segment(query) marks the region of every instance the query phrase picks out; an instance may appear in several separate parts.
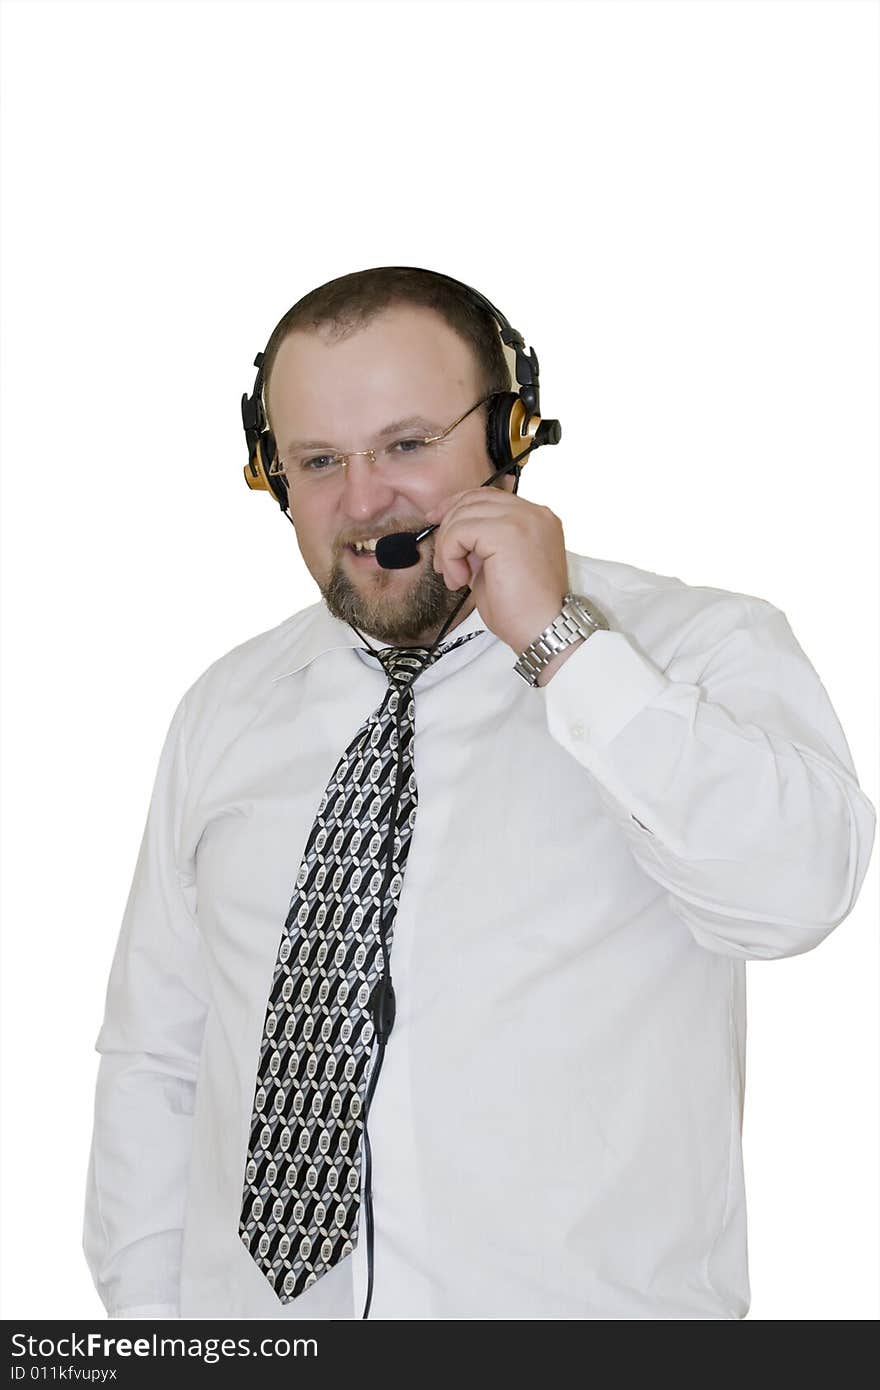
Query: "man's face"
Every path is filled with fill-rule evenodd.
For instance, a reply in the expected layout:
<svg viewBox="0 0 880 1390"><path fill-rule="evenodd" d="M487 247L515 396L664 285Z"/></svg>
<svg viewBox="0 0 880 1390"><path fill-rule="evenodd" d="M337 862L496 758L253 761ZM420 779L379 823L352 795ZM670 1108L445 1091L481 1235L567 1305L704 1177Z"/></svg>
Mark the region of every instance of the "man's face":
<svg viewBox="0 0 880 1390"><path fill-rule="evenodd" d="M399 531L416 531L425 525L425 512L451 493L480 486L494 470L485 443L485 406L461 422L442 442L427 447L412 472L391 484L367 457L354 457L332 477L303 479L292 467L289 471L289 507L303 558L332 614L380 640L403 645L429 645L466 590L450 591L433 567L435 532L419 545L420 562L410 569L388 570L353 553L351 543ZM438 434L480 398L475 357L469 347L436 312L420 306L394 305L344 340L333 342L324 330L295 331L282 343L273 367L267 404L280 457L288 465L296 452L288 446L297 439L323 442L311 455L326 453L325 444L341 452L381 447L383 429L393 421L422 416L431 428L402 430L402 439ZM467 599L456 622L462 621L474 607L473 596ZM509 474L494 485L512 489L514 480Z"/></svg>

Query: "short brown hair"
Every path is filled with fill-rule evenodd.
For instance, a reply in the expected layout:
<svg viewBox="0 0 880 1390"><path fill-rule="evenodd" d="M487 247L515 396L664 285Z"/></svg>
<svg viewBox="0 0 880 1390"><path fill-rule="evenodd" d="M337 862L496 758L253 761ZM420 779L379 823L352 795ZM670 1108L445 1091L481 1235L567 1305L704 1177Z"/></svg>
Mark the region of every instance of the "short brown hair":
<svg viewBox="0 0 880 1390"><path fill-rule="evenodd" d="M378 267L346 274L310 291L287 312L274 329L264 354L263 367L263 398L268 424L268 394L270 375L281 343L294 330L329 325L337 339L343 338L365 325L386 308L401 302L420 305L435 310L471 348L478 366L478 386L480 397L514 389L497 320L456 284L431 271L413 267Z"/></svg>

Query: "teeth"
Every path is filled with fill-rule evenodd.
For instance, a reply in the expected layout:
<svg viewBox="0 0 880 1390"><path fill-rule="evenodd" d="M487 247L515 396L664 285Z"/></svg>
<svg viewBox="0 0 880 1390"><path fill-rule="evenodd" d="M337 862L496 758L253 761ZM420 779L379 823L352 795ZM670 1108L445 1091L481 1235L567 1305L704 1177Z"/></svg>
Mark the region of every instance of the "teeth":
<svg viewBox="0 0 880 1390"><path fill-rule="evenodd" d="M354 549L360 553L367 551L375 554L376 542L378 538L374 538L365 542L357 542L353 543Z"/></svg>

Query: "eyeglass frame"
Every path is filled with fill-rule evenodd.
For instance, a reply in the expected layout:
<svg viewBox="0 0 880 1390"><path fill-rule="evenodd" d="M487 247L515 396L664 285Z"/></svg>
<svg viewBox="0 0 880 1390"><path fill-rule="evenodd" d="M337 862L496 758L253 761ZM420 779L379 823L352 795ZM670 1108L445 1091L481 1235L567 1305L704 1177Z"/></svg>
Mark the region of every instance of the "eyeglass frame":
<svg viewBox="0 0 880 1390"><path fill-rule="evenodd" d="M501 393L494 391L489 393L471 406L450 425L438 434L421 438L417 436L407 436L407 442L417 442L425 446L442 440L477 408ZM347 468L350 457L369 456L375 468L377 460L374 448L360 451L333 451L329 456L336 460L342 460L342 468ZM288 487L291 485L285 471L284 462L277 453L268 470L270 476L284 476Z"/></svg>

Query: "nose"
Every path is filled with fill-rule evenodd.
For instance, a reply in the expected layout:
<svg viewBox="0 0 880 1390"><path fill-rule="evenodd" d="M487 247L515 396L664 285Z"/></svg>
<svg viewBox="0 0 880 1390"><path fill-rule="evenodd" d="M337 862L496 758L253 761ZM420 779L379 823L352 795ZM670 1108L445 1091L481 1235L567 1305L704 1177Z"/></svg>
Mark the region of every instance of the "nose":
<svg viewBox="0 0 880 1390"><path fill-rule="evenodd" d="M351 518L364 521L374 515L387 514L396 495L394 487L389 486L368 456L357 456L349 459L343 470L343 479L340 505Z"/></svg>

